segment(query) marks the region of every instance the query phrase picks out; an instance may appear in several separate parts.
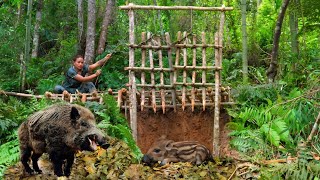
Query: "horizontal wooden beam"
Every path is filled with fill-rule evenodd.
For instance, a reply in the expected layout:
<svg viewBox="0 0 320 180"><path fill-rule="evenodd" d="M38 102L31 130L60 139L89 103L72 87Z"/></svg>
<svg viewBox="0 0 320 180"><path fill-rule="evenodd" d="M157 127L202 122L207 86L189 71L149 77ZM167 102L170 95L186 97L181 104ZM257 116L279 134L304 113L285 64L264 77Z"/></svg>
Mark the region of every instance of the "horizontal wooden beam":
<svg viewBox="0 0 320 180"><path fill-rule="evenodd" d="M173 72L173 69L167 68L156 68L152 67L154 68L148 67L127 67L123 68L126 70L141 71L147 71L156 72L154 71L162 72L166 71L167 72Z"/></svg>
<svg viewBox="0 0 320 180"><path fill-rule="evenodd" d="M189 70L222 70L222 69L221 67L213 66L204 66L206 67L198 66L173 66L174 69L178 69Z"/></svg>
<svg viewBox="0 0 320 180"><path fill-rule="evenodd" d="M120 6L119 9L124 10L188 10L205 11L230 11L234 9L231 7L223 7L225 6L219 7L207 7L189 6L152 6L136 5L131 3L128 5L124 6Z"/></svg>

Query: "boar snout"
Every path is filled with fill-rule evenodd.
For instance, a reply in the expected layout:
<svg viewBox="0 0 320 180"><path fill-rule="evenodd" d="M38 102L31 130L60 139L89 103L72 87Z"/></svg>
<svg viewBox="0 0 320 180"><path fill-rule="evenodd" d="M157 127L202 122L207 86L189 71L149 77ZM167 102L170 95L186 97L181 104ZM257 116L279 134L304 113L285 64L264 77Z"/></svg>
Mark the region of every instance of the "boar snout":
<svg viewBox="0 0 320 180"><path fill-rule="evenodd" d="M99 147L100 145L103 149L107 149L110 145L105 138L102 138L102 139L98 141Z"/></svg>
<svg viewBox="0 0 320 180"><path fill-rule="evenodd" d="M153 158L147 155L144 155L142 159L142 162L146 164L146 165L150 165L149 166L154 164L154 162Z"/></svg>

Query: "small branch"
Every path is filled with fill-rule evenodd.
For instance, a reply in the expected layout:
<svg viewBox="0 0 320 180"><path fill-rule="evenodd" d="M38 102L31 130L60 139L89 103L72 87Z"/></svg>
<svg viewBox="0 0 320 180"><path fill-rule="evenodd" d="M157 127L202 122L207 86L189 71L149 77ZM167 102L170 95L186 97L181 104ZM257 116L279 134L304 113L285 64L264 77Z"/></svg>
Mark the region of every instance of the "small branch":
<svg viewBox="0 0 320 180"><path fill-rule="evenodd" d="M320 111L319 113L314 124L311 132L307 139L307 143L309 143L314 135L314 134L316 131L319 123L320 117Z"/></svg>

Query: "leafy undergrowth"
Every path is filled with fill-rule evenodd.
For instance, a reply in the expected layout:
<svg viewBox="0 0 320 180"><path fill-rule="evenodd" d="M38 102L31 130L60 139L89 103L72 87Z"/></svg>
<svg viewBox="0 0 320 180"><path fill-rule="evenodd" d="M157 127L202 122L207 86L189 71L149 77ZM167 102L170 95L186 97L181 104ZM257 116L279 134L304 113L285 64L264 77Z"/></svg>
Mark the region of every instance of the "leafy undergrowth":
<svg viewBox="0 0 320 180"><path fill-rule="evenodd" d="M196 166L189 163L174 163L161 166L149 167L138 162L134 159L134 155L128 146L128 145L121 141L112 138L111 146L107 150L99 149L94 152L80 152L76 154L76 158L70 177L56 177L53 173L52 166L46 155L43 155L39 161L39 165L43 172L43 174L34 175L22 178L23 177L22 170L20 163L8 168L4 177L6 179L23 179L27 180L32 179L49 179L47 180L56 179L160 179L227 179L232 176L236 167L235 163L229 160L217 160L202 165Z"/></svg>

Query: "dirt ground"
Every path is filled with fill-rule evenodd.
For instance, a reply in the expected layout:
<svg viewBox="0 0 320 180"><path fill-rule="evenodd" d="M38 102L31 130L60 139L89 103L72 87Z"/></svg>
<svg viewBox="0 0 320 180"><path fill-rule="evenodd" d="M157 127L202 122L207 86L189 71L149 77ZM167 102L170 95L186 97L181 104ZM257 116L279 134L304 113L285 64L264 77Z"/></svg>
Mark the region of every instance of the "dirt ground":
<svg viewBox="0 0 320 180"><path fill-rule="evenodd" d="M146 153L153 142L163 135L166 135L168 139L171 139L175 141L183 141L188 140L197 141L203 144L212 151L213 149L213 130L214 116L213 109L208 109L205 111L200 110L196 110L192 113L191 109L185 109L183 112L182 109L178 109L176 113L171 109L164 114L160 111L156 113L150 110L147 110L138 112L138 145L143 153ZM231 150L229 146L229 141L228 132L229 132L226 128L226 123L229 122L230 118L226 112L223 109L220 113L220 156L225 157L225 156L232 157L237 156L236 152Z"/></svg>

